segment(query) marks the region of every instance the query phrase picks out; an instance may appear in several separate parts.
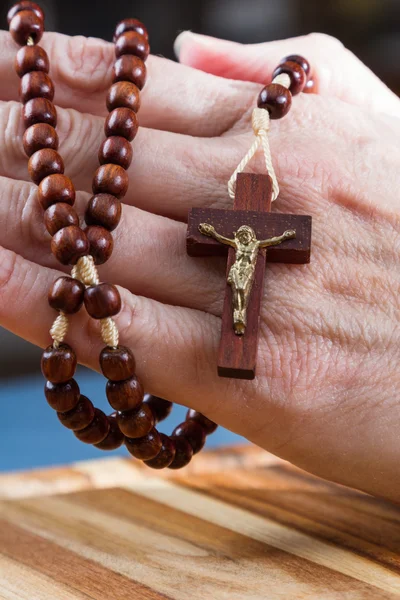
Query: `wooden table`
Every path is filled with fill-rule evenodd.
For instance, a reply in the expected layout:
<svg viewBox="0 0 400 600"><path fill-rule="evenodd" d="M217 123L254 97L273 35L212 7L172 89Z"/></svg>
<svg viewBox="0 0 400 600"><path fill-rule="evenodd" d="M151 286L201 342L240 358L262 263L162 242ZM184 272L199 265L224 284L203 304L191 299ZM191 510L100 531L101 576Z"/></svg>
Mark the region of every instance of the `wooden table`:
<svg viewBox="0 0 400 600"><path fill-rule="evenodd" d="M368 599L397 598L400 594L400 509L383 501L319 480L257 449L248 447L220 451L199 456L185 472L166 474L145 470L129 459L107 459L76 464L71 467L0 476L1 515L0 534L0 598L10 600L155 600L168 598L181 600Z"/></svg>

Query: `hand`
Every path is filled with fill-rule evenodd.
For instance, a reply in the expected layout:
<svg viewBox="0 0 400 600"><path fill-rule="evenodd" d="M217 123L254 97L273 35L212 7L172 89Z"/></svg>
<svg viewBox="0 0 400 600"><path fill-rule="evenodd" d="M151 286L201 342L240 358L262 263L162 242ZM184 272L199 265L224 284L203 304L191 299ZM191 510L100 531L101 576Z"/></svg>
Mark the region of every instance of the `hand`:
<svg viewBox="0 0 400 600"><path fill-rule="evenodd" d="M181 40L181 59L238 79L252 78L256 83L220 78L155 57L149 59L150 78L143 95L140 119L142 127L134 143L136 148L123 220L116 232L114 257L99 271L103 280L120 284L124 307L117 319L122 343L134 349L140 375L148 391L192 407L256 443L318 475L397 500L400 496L399 455L399 273L398 269L399 211L399 100L337 42L321 35L247 47L207 39L205 45L186 33ZM250 116L262 82L282 56L292 52L303 53L313 64L321 96L301 95L294 98L292 112L285 118L271 124L271 148L281 190L277 210L314 216L312 263L306 266L269 264L262 315L258 375L254 383L217 378L216 368L226 264L223 259L191 259L185 253L186 214L192 206L231 207L225 184L251 143ZM17 49L6 33L0 35L1 104L0 223L0 321L5 327L41 346L49 345L48 331L55 315L46 302L46 293L61 269L52 257L34 186L27 182L26 158L22 152L20 110L17 100L18 81L11 67ZM104 76L115 58L112 46L99 41L45 34L43 45L49 51L59 110L60 149L69 174L79 189L89 191L104 124L104 96L110 80ZM97 324L82 311L72 321L69 339L81 362L97 369L100 347ZM81 192L80 207L90 196ZM263 173L262 158L254 168Z"/></svg>
<svg viewBox="0 0 400 600"><path fill-rule="evenodd" d="M215 228L210 224L205 223L201 223L199 226L199 231L204 235L209 236L211 237L215 232Z"/></svg>

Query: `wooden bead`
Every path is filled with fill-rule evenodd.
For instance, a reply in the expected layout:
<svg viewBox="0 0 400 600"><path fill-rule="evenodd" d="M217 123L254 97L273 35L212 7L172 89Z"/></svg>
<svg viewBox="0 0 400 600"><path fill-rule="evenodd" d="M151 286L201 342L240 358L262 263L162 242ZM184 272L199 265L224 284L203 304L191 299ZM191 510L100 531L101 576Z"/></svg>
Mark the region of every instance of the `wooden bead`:
<svg viewBox="0 0 400 600"><path fill-rule="evenodd" d="M139 127L136 113L130 109L121 107L113 110L108 116L105 123L105 133L107 137L114 136L120 136L130 141L132 141L136 135Z"/></svg>
<svg viewBox="0 0 400 600"><path fill-rule="evenodd" d="M80 227L73 225L64 228L58 231L54 236L51 243L51 249L54 255L61 264L68 265L75 265L82 256L88 255L89 251L89 243L85 234Z"/></svg>
<svg viewBox="0 0 400 600"><path fill-rule="evenodd" d="M15 70L18 76L22 77L27 73L33 71L39 71L47 73L49 72L50 65L48 56L45 50L41 46L24 46L18 50L14 64Z"/></svg>
<svg viewBox="0 0 400 600"><path fill-rule="evenodd" d="M112 235L108 230L100 226L90 226L85 229L86 234L90 247L89 253L93 258L96 265L101 265L108 261L112 254L114 244Z"/></svg>
<svg viewBox="0 0 400 600"><path fill-rule="evenodd" d="M77 364L76 354L72 348L66 344L62 344L57 348L50 346L43 352L41 364L42 372L46 379L55 384L64 383L73 378Z"/></svg>
<svg viewBox="0 0 400 600"><path fill-rule="evenodd" d="M36 151L30 158L28 164L28 170L32 181L38 185L46 177L53 174L62 174L64 171L64 163L57 151L46 148Z"/></svg>
<svg viewBox="0 0 400 600"><path fill-rule="evenodd" d="M124 81L128 81L136 85L141 90L144 86L146 80L147 72L145 64L140 58L132 55L122 55L115 63L113 69L113 82Z"/></svg>
<svg viewBox="0 0 400 600"><path fill-rule="evenodd" d="M149 43L145 37L136 31L126 31L119 36L115 44L115 52L117 58L123 55L131 54L140 58L144 61L146 61L150 51Z"/></svg>
<svg viewBox="0 0 400 600"><path fill-rule="evenodd" d="M140 90L135 84L128 81L118 81L111 86L108 92L106 101L107 109L110 111L120 107L126 107L137 113L140 107Z"/></svg>
<svg viewBox="0 0 400 600"><path fill-rule="evenodd" d="M43 24L43 20L41 20L33 10L20 10L12 19L9 25L9 28L11 35L16 43L22 46L26 45L29 38L32 38L35 44L39 42L42 37L44 29Z"/></svg>
<svg viewBox="0 0 400 600"><path fill-rule="evenodd" d="M201 425L197 422L191 419L177 426L173 432L172 437L185 437L192 447L194 454L197 454L204 446L206 440L206 436L205 431Z"/></svg>
<svg viewBox="0 0 400 600"><path fill-rule="evenodd" d="M47 148L57 150L59 145L59 139L56 130L52 126L45 123L37 123L26 129L23 138L23 146L26 154L29 157L36 152L42 149Z"/></svg>
<svg viewBox="0 0 400 600"><path fill-rule="evenodd" d="M92 197L88 204L85 216L86 223L89 225L98 225L104 227L110 231L113 231L119 224L121 217L122 209L121 202L115 197L109 194L99 194Z"/></svg>
<svg viewBox="0 0 400 600"><path fill-rule="evenodd" d="M83 429L77 430L79 431L74 431L74 435L83 443L94 444L101 443L107 436L110 430L110 425L107 417L104 412L97 408L94 409L95 414L93 419L89 425Z"/></svg>
<svg viewBox="0 0 400 600"><path fill-rule="evenodd" d="M168 468L171 469L179 469L187 466L190 462L193 456L193 449L187 439L183 437L174 437L175 447L175 455L174 459Z"/></svg>
<svg viewBox="0 0 400 600"><path fill-rule="evenodd" d="M152 395L146 395L143 403L148 404L152 411L157 423L163 421L168 417L172 410L173 406L172 402L163 399Z"/></svg>
<svg viewBox="0 0 400 600"><path fill-rule="evenodd" d="M83 283L73 278L64 276L57 279L49 290L48 299L49 305L54 309L69 314L74 314L79 311L83 303L85 288Z"/></svg>
<svg viewBox="0 0 400 600"><path fill-rule="evenodd" d="M201 425L205 431L206 435L210 435L217 429L218 425L206 417L202 414L192 409L189 409L186 418L187 420L191 419L195 421Z"/></svg>
<svg viewBox="0 0 400 600"><path fill-rule="evenodd" d="M160 432L160 436L162 441L162 446L160 451L156 457L150 460L146 460L145 463L148 467L155 469L161 469L169 467L172 463L175 457L176 451L175 440L164 434Z"/></svg>
<svg viewBox="0 0 400 600"><path fill-rule="evenodd" d="M63 203L57 203L46 210L44 216L44 220L47 231L53 236L62 229L71 226L79 226L79 218L75 210L70 205Z"/></svg>
<svg viewBox="0 0 400 600"><path fill-rule="evenodd" d="M75 201L75 190L70 178L62 174L53 174L46 177L40 182L38 190L38 199L43 209L46 210L51 206L59 202L73 206Z"/></svg>
<svg viewBox="0 0 400 600"><path fill-rule="evenodd" d="M123 381L133 377L135 373L136 363L134 356L130 349L120 345L118 348L105 347L101 352L99 361L102 372L105 377L111 381L116 382ZM117 409L121 411L126 409Z"/></svg>
<svg viewBox="0 0 400 600"><path fill-rule="evenodd" d="M119 165L126 170L131 164L133 153L132 147L128 140L120 136L112 136L114 137L109 137L104 141L100 147L98 156L100 164L110 163Z"/></svg>
<svg viewBox="0 0 400 600"><path fill-rule="evenodd" d="M264 87L259 96L258 101L258 107L266 109L269 112L271 119L279 119L286 115L290 109L291 105L291 95L290 91L280 84L269 84L268 86Z"/></svg>
<svg viewBox="0 0 400 600"><path fill-rule="evenodd" d="M21 80L19 91L21 102L24 104L33 98L41 97L52 101L54 97L54 87L52 81L48 75L41 71L33 71L24 75Z"/></svg>
<svg viewBox="0 0 400 600"><path fill-rule="evenodd" d="M146 28L142 22L137 19L132 18L128 18L123 20L119 22L115 30L113 41L115 43L122 34L128 31L133 31L137 32L143 36L148 40L148 33Z"/></svg>
<svg viewBox="0 0 400 600"><path fill-rule="evenodd" d="M124 169L121 166L112 164L105 164L98 168L94 175L92 188L94 194L110 194L120 199L126 194L128 188L129 182L128 176Z"/></svg>
<svg viewBox="0 0 400 600"><path fill-rule="evenodd" d="M77 404L80 398L80 390L78 384L74 379L71 379L63 383L55 384L49 381L46 382L45 389L45 394L47 401L51 408L52 408L58 412L66 412L73 409Z"/></svg>
<svg viewBox="0 0 400 600"><path fill-rule="evenodd" d="M309 79L306 84L303 90L304 93L317 93L315 81L313 79Z"/></svg>
<svg viewBox="0 0 400 600"><path fill-rule="evenodd" d="M81 395L80 399L76 406L72 410L65 412L58 412L57 415L61 423L67 428L76 431L86 428L93 420L95 416L95 409L91 401L85 396Z"/></svg>
<svg viewBox="0 0 400 600"><path fill-rule="evenodd" d="M311 67L309 61L303 57L299 55L293 54L295 55L291 55L287 56L281 60L280 64L283 64L287 62L292 62L296 63L302 67L302 68L305 72L307 77L311 74Z"/></svg>
<svg viewBox="0 0 400 600"><path fill-rule="evenodd" d="M160 435L154 427L147 435L141 438L137 438L133 439L129 438L125 438L125 444L128 451L135 457L141 460L150 460L156 457L162 447L162 440Z"/></svg>
<svg viewBox="0 0 400 600"><path fill-rule="evenodd" d="M304 88L306 84L307 78L306 74L302 67L298 63L291 61L287 61L277 67L273 73L272 78L273 79L277 76L284 73L288 75L291 81L289 89L292 95L296 95L301 92Z"/></svg>
<svg viewBox="0 0 400 600"><path fill-rule="evenodd" d="M22 0L12 6L9 10L7 14L7 22L9 26L11 21L17 13L22 11L29 10L33 11L40 20L44 22L45 16L43 11L39 5L35 3L28 0Z"/></svg>
<svg viewBox="0 0 400 600"><path fill-rule="evenodd" d="M125 411L117 414L117 421L120 429L125 436L132 439L144 437L146 435L152 430L155 424L155 420L152 412L149 406L143 403L139 408L135 410Z"/></svg>
<svg viewBox="0 0 400 600"><path fill-rule="evenodd" d="M114 450L118 448L123 444L124 440L124 436L120 430L117 423L116 418L116 413L112 413L114 414L108 416L109 426L110 426L108 435L106 437L102 442L94 444L96 448L106 451L110 451Z"/></svg>
<svg viewBox="0 0 400 600"><path fill-rule="evenodd" d="M27 128L37 123L46 123L56 128L57 120L57 115L55 107L53 103L45 98L32 98L23 106L23 119L25 127Z"/></svg>
<svg viewBox="0 0 400 600"><path fill-rule="evenodd" d="M121 381L108 381L106 387L106 394L110 404L114 410L121 411L127 411L135 409L139 407L143 400L144 392L143 387L139 380L134 375L128 379Z"/></svg>
<svg viewBox="0 0 400 600"><path fill-rule="evenodd" d="M95 319L103 319L114 316L120 312L121 308L121 298L118 289L113 285L105 283L102 283L97 285L87 288L85 292L84 302L87 311L90 316ZM118 410L117 407L112 407Z"/></svg>

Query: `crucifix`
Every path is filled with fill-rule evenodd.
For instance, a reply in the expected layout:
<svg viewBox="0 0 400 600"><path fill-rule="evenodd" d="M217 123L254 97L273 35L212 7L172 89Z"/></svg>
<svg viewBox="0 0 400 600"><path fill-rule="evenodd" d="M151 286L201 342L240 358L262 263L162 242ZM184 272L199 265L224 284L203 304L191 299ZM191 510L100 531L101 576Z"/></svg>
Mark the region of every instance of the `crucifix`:
<svg viewBox="0 0 400 600"><path fill-rule="evenodd" d="M187 251L190 256L215 256L228 255L227 268L227 281L222 320L222 332L218 358L218 374L223 377L246 379L255 379L260 313L264 284L266 261L297 264L308 263L310 259L311 241L311 216L271 213L272 189L272 181L269 175L258 175L247 173L238 173L236 183L236 190L233 210L195 208L190 211L188 222Z"/></svg>

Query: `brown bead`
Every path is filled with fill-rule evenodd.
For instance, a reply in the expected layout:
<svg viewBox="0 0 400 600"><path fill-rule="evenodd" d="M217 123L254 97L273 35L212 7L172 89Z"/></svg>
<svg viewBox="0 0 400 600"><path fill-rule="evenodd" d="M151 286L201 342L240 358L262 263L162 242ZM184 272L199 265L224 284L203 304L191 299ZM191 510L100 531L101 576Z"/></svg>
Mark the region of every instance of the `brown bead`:
<svg viewBox="0 0 400 600"><path fill-rule="evenodd" d="M287 56L281 60L280 65L285 63L289 61L289 62L293 62L296 63L302 67L302 68L305 72L307 77L311 74L311 69L309 61L303 57L299 55L291 55Z"/></svg>
<svg viewBox="0 0 400 600"><path fill-rule="evenodd" d="M272 79L281 74L287 74L290 79L290 85L289 90L292 95L296 95L301 92L306 84L307 78L306 74L302 67L295 62L287 61L276 68L272 75Z"/></svg>
<svg viewBox="0 0 400 600"><path fill-rule="evenodd" d="M87 210L85 216L86 223L89 225L97 225L102 226L112 232L119 224L121 217L122 209L121 202L113 196L109 194L99 194L92 197L88 204Z"/></svg>
<svg viewBox="0 0 400 600"><path fill-rule="evenodd" d="M43 11L39 5L29 0L22 0L12 6L9 10L7 14L7 22L10 26L10 22L17 13L22 11L29 10L33 11L39 19L41 19L44 23L45 16Z"/></svg>
<svg viewBox="0 0 400 600"><path fill-rule="evenodd" d="M168 468L173 469L179 469L187 466L190 462L193 456L193 449L187 439L183 437L174 437L175 445L175 455L174 459Z"/></svg>
<svg viewBox="0 0 400 600"><path fill-rule="evenodd" d="M116 413L112 413L114 414L108 416L109 425L110 427L109 432L105 439L102 442L94 444L96 448L106 451L110 451L114 450L118 448L123 444L124 440L124 436L120 430L117 423L116 418Z"/></svg>
<svg viewBox="0 0 400 600"><path fill-rule="evenodd" d="M64 383L73 378L77 364L76 354L72 348L66 344L62 344L57 348L50 346L43 352L41 364L42 372L46 379L55 384Z"/></svg>
<svg viewBox="0 0 400 600"><path fill-rule="evenodd" d="M21 80L19 92L21 101L24 104L33 98L41 97L52 101L54 97L54 87L52 81L48 75L41 71L33 71L24 75Z"/></svg>
<svg viewBox="0 0 400 600"><path fill-rule="evenodd" d="M89 253L93 258L96 265L103 265L111 257L114 244L112 235L106 228L99 226L88 226L85 230L86 235L90 245Z"/></svg>
<svg viewBox="0 0 400 600"><path fill-rule="evenodd" d="M173 406L172 402L163 399L152 395L147 395L144 400L144 401L151 409L155 418L157 423L163 421L168 417L172 410Z"/></svg>
<svg viewBox="0 0 400 600"><path fill-rule="evenodd" d="M43 209L46 210L52 205L59 202L73 206L75 201L75 190L70 178L62 174L53 174L44 178L40 183L38 190L38 199Z"/></svg>
<svg viewBox="0 0 400 600"><path fill-rule="evenodd" d="M86 428L93 420L95 416L95 409L91 401L85 396L81 395L80 399L76 406L72 410L65 412L58 412L57 415L61 423L67 428L76 431Z"/></svg>
<svg viewBox="0 0 400 600"><path fill-rule="evenodd" d="M23 138L23 144L25 152L28 157L40 150L46 148L57 150L59 145L59 141L57 133L53 126L44 123L38 123L26 129Z"/></svg>
<svg viewBox="0 0 400 600"><path fill-rule="evenodd" d="M137 117L135 112L127 108L115 108L108 116L105 123L105 133L107 137L116 136L120 136L130 141L132 141L136 135L139 127Z"/></svg>
<svg viewBox="0 0 400 600"><path fill-rule="evenodd" d="M176 451L175 440L166 435L162 433L160 435L162 442L162 446L160 451L156 457L150 460L145 461L145 464L149 467L155 469L161 469L169 467L172 463L175 457Z"/></svg>
<svg viewBox="0 0 400 600"><path fill-rule="evenodd" d="M115 108L124 107L128 108L138 113L140 106L140 90L135 84L128 81L118 81L111 86L108 92L106 102L108 111L113 111Z"/></svg>
<svg viewBox="0 0 400 600"><path fill-rule="evenodd" d="M133 154L132 147L128 140L120 136L112 136L114 137L109 137L104 141L100 147L98 156L100 164L110 163L120 165L123 169L128 169L131 163Z"/></svg>
<svg viewBox="0 0 400 600"><path fill-rule="evenodd" d="M173 432L172 436L181 437L186 438L192 447L194 454L197 454L204 446L206 440L206 436L205 431L201 425L197 422L191 419L184 422L177 426Z"/></svg>
<svg viewBox="0 0 400 600"><path fill-rule="evenodd" d="M148 33L146 28L142 22L137 19L131 18L120 21L116 27L113 40L115 44L121 35L127 31L135 31L144 36L147 41L148 39Z"/></svg>
<svg viewBox="0 0 400 600"><path fill-rule="evenodd" d="M85 289L85 285L78 280L65 276L57 279L49 290L48 299L49 305L54 309L69 314L74 314L79 311L83 303Z"/></svg>
<svg viewBox="0 0 400 600"><path fill-rule="evenodd" d="M86 288L84 301L86 309L90 316L95 319L103 319L117 315L121 309L121 298L118 289L113 285L104 283ZM115 407L116 410L119 410Z"/></svg>
<svg viewBox="0 0 400 600"><path fill-rule="evenodd" d="M115 52L117 58L123 55L131 54L140 58L144 61L146 61L150 51L149 43L145 37L136 31L126 31L119 36L115 44Z"/></svg>
<svg viewBox="0 0 400 600"><path fill-rule="evenodd" d="M26 45L29 38L32 38L35 44L39 42L42 37L44 29L43 24L43 20L41 20L33 10L20 10L12 19L9 25L9 28L11 35L16 43L22 46Z"/></svg>
<svg viewBox="0 0 400 600"><path fill-rule="evenodd" d="M105 347L101 352L99 361L102 372L105 377L111 381L117 382L126 380L134 376L135 372L136 362L133 354L130 349L120 345L118 348ZM121 411L126 409L117 409Z"/></svg>
<svg viewBox="0 0 400 600"><path fill-rule="evenodd" d="M45 98L32 98L23 106L23 119L25 127L27 128L37 123L46 123L54 127L57 125L57 115L55 107L53 103Z"/></svg>
<svg viewBox="0 0 400 600"><path fill-rule="evenodd" d="M315 94L317 93L315 81L313 79L309 79L306 84L303 90L304 93L308 93Z"/></svg>
<svg viewBox="0 0 400 600"><path fill-rule="evenodd" d="M107 436L110 430L110 425L107 417L104 412L97 408L95 408L95 414L93 419L89 425L83 429L77 430L79 431L74 431L74 435L83 443L94 444L101 443Z"/></svg>
<svg viewBox="0 0 400 600"><path fill-rule="evenodd" d="M128 176L124 169L121 166L112 164L105 164L98 168L94 175L92 187L94 194L100 194L104 193L113 195L119 199L123 197L126 193L128 188L129 182Z"/></svg>
<svg viewBox="0 0 400 600"><path fill-rule="evenodd" d="M143 403L139 408L135 410L125 411L117 414L117 421L120 429L125 436L132 439L144 437L146 435L152 430L155 424L155 420L152 412L149 406Z"/></svg>
<svg viewBox="0 0 400 600"><path fill-rule="evenodd" d="M48 56L45 50L41 46L24 46L18 50L15 60L14 66L16 72L19 77L23 77L27 73L33 71L39 71L47 73L49 72L50 65Z"/></svg>
<svg viewBox="0 0 400 600"><path fill-rule="evenodd" d="M44 216L44 220L47 231L53 236L62 229L71 226L79 226L79 218L75 210L70 205L63 203L57 203L46 210Z"/></svg>
<svg viewBox="0 0 400 600"><path fill-rule="evenodd" d="M110 404L114 410L121 411L127 411L135 409L139 407L143 400L144 392L143 387L139 380L134 375L128 379L121 381L108 381L106 387L106 394Z"/></svg>
<svg viewBox="0 0 400 600"><path fill-rule="evenodd" d="M268 86L264 87L259 96L258 101L258 107L268 110L271 119L279 119L286 115L290 109L291 105L291 94L289 90L280 84L269 84Z"/></svg>
<svg viewBox="0 0 400 600"><path fill-rule="evenodd" d="M51 243L51 249L54 255L61 264L68 265L75 265L82 256L88 255L89 251L89 243L85 233L80 227L72 225L64 228L58 231L54 236Z"/></svg>
<svg viewBox="0 0 400 600"><path fill-rule="evenodd" d="M186 418L187 420L191 419L195 421L201 425L205 431L206 435L210 435L217 429L218 425L206 417L202 414L192 409L189 409Z"/></svg>
<svg viewBox="0 0 400 600"><path fill-rule="evenodd" d="M132 439L130 438L125 438L125 444L128 451L135 457L141 460L150 460L156 457L162 447L162 440L160 435L154 427L147 435L141 438Z"/></svg>
<svg viewBox="0 0 400 600"><path fill-rule="evenodd" d="M113 82L124 81L128 81L135 84L140 90L143 88L146 80L147 70L144 62L138 57L131 55L122 55L115 63L113 69Z"/></svg>
<svg viewBox="0 0 400 600"><path fill-rule="evenodd" d="M63 383L57 384L47 381L45 387L45 394L47 401L51 408L52 408L58 412L66 412L73 409L77 404L80 398L80 390L78 384L74 379L71 379Z"/></svg>
<svg viewBox="0 0 400 600"><path fill-rule="evenodd" d="M38 185L46 177L53 174L62 174L64 171L64 164L62 159L58 152L54 150L45 148L37 151L30 158L28 164L29 173L32 181Z"/></svg>

